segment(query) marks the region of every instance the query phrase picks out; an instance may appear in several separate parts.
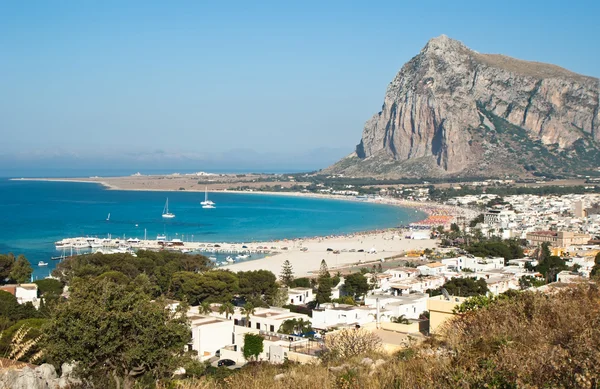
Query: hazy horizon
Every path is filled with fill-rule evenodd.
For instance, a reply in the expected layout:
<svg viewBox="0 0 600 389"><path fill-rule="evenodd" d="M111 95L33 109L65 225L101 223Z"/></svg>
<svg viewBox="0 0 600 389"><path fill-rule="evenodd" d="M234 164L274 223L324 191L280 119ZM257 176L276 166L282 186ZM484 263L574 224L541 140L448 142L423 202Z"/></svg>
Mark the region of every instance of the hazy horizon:
<svg viewBox="0 0 600 389"><path fill-rule="evenodd" d="M473 49L485 53L500 53L523 59L556 64L576 72L599 77L597 38L599 30L595 17L600 9L597 3L578 4L506 2L499 8L492 4L470 1L458 4L434 1L411 4L387 1L366 4L342 2L262 3L229 2L225 4L184 1L176 3L107 1L99 3L0 3L0 47L3 53L0 70L4 77L0 91L0 127L3 132L0 175L20 176L19 172L38 169L54 172L66 169L197 170L302 171L324 168L353 151L360 138L365 121L380 110L386 88L401 66L420 51L430 38L444 34L461 41Z"/></svg>

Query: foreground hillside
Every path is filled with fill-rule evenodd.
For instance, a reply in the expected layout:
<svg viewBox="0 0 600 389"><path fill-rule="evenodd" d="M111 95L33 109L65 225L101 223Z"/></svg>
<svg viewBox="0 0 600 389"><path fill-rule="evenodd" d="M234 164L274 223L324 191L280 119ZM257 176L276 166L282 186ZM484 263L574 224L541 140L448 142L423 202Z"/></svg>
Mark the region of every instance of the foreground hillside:
<svg viewBox="0 0 600 389"><path fill-rule="evenodd" d="M443 335L424 344L401 352L394 356L372 355L358 356L352 359L324 361L321 365L288 366L254 365L222 378L205 378L180 383L180 387L206 389L236 387L254 389L277 388L490 388L594 388L600 377L600 294L597 286L585 285L550 294L520 292L492 302L488 307L469 312L449 323Z"/></svg>
<svg viewBox="0 0 600 389"><path fill-rule="evenodd" d="M361 176L405 177L484 176L522 175L571 176L577 174L588 174L600 164L600 147L599 80L574 73L554 65L519 60L501 55L481 54L468 48L460 42L442 35L429 41L420 53L405 64L387 88L382 110L365 123L361 142L353 153L324 172Z"/></svg>

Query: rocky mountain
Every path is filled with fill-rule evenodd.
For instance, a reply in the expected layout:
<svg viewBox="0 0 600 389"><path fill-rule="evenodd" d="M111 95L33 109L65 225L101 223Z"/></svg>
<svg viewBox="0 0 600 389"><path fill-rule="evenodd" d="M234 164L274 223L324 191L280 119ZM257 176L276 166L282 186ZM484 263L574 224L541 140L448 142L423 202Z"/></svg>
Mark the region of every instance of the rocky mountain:
<svg viewBox="0 0 600 389"><path fill-rule="evenodd" d="M343 173L357 176L406 177L483 176L521 176L529 174L553 176L570 176L596 170L600 165L600 146L599 79L580 75L554 65L525 61L495 54L481 54L468 48L460 42L442 35L429 41L419 54L406 63L387 88L382 110L366 122L361 141L355 152L324 171L326 173Z"/></svg>

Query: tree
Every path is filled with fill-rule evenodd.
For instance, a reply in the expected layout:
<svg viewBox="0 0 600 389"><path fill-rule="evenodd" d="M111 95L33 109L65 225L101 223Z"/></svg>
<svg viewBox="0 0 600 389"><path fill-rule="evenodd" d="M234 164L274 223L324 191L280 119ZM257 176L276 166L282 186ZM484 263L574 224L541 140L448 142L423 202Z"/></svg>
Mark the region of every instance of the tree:
<svg viewBox="0 0 600 389"><path fill-rule="evenodd" d="M282 270L280 275L280 279L283 284L284 285L290 287L292 286L294 278L293 273L293 269L291 264L289 260L285 260L282 266Z"/></svg>
<svg viewBox="0 0 600 389"><path fill-rule="evenodd" d="M410 321L404 316L406 315L401 315L399 316L392 316L390 319L392 323L403 324L410 324Z"/></svg>
<svg viewBox="0 0 600 389"><path fill-rule="evenodd" d="M247 301L252 302L255 306L271 305L274 297L279 288L276 277L272 272L265 270L257 270L253 271L239 272L237 274L239 282L239 295Z"/></svg>
<svg viewBox="0 0 600 389"><path fill-rule="evenodd" d="M363 274L359 273L355 273L348 275L345 279L343 288L346 293L356 299L360 297L365 295L370 289L370 287L367 278Z"/></svg>
<svg viewBox="0 0 600 389"><path fill-rule="evenodd" d="M245 320L247 327L250 327L250 316L255 314L255 308L253 304L249 302L247 302L241 309L241 313L245 316Z"/></svg>
<svg viewBox="0 0 600 389"><path fill-rule="evenodd" d="M596 254L594 262L596 262L595 263L590 273L590 277L595 277L596 275L600 275L600 252Z"/></svg>
<svg viewBox="0 0 600 389"><path fill-rule="evenodd" d="M29 262L25 257L25 256L21 254L17 258L13 265L9 275L9 278L20 284L28 281L31 277L33 270Z"/></svg>
<svg viewBox="0 0 600 389"><path fill-rule="evenodd" d="M275 307L282 307L288 303L288 289L286 288L279 288L277 292L275 294L273 298L272 303L271 305Z"/></svg>
<svg viewBox="0 0 600 389"><path fill-rule="evenodd" d="M332 281L331 276L328 270L326 262L322 259L321 265L321 269L317 280L318 284L317 291L315 298L318 304L326 303L331 301L331 297L333 284Z"/></svg>
<svg viewBox="0 0 600 389"><path fill-rule="evenodd" d="M565 262L562 258L558 256L554 256L550 255L539 263L536 267L536 271L544 275L547 283L554 282L557 274L561 271L568 270L568 266L566 266Z"/></svg>
<svg viewBox="0 0 600 389"><path fill-rule="evenodd" d="M46 278L48 279L43 279L34 281L34 283L38 285L38 293L43 297L49 295L54 295L58 296L62 294L63 290L63 284L59 280Z"/></svg>
<svg viewBox="0 0 600 389"><path fill-rule="evenodd" d="M200 304L198 308L200 314L205 314L207 315L212 313L212 311L211 304L205 301Z"/></svg>
<svg viewBox="0 0 600 389"><path fill-rule="evenodd" d="M302 278L297 278L293 280L290 286L291 287L304 287L308 288L312 287L311 282L312 281L308 278L304 277Z"/></svg>
<svg viewBox="0 0 600 389"><path fill-rule="evenodd" d="M310 322L300 318L298 319L289 319L284 321L281 325L278 331L279 333L288 334L305 334L310 332L313 330Z"/></svg>
<svg viewBox="0 0 600 389"><path fill-rule="evenodd" d="M474 296L487 294L489 290L486 283L484 279L466 278L454 278L454 277L445 283L443 287L447 290L450 295L455 296L469 297ZM436 295L441 294L441 288L436 290L431 294Z"/></svg>
<svg viewBox="0 0 600 389"><path fill-rule="evenodd" d="M70 297L66 302L57 306L45 332L45 348L49 355L49 359L57 364L74 361L78 363L77 374L82 378L100 381L109 377L113 380L117 389L133 387L136 379L145 374L151 374L155 380L171 376L172 372L181 364L185 345L191 339L185 313L181 308L172 313L163 301L153 302L148 295L133 285L123 285L114 283L109 280L92 281L75 279L70 286Z"/></svg>
<svg viewBox="0 0 600 389"><path fill-rule="evenodd" d="M233 315L235 313L235 309L234 305L230 302L226 302L226 303L221 304L219 308L219 313L221 314L225 314L226 318L229 319L231 315Z"/></svg>
<svg viewBox="0 0 600 389"><path fill-rule="evenodd" d="M15 261L15 256L11 253L10 253L6 255L2 254L0 256L0 283L3 283L6 278L8 278L13 266Z"/></svg>
<svg viewBox="0 0 600 389"><path fill-rule="evenodd" d="M475 227L477 224L485 222L484 221L484 214L479 214L479 215L470 221L469 224L470 227Z"/></svg>
<svg viewBox="0 0 600 389"><path fill-rule="evenodd" d="M454 223L452 223L450 229L452 232L456 232L456 233L460 232L460 228L459 228L458 224Z"/></svg>
<svg viewBox="0 0 600 389"><path fill-rule="evenodd" d="M252 360L256 360L261 353L263 352L264 348L264 339L262 336L250 333L246 333L244 336L244 341L243 354L245 359L249 361Z"/></svg>
<svg viewBox="0 0 600 389"><path fill-rule="evenodd" d="M327 335L325 339L325 345L327 349L325 356L328 358L343 358L345 359L360 355L379 351L381 348L381 339L375 334L373 332L362 329L342 329L340 331Z"/></svg>

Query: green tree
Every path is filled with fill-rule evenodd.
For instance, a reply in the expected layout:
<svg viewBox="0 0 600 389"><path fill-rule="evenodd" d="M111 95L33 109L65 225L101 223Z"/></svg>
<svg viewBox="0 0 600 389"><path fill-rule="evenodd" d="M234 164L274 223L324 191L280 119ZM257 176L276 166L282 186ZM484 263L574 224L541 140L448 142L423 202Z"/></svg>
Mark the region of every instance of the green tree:
<svg viewBox="0 0 600 389"><path fill-rule="evenodd" d="M0 283L3 283L5 279L9 277L11 271L15 261L15 256L11 253L10 253L6 255L0 253Z"/></svg>
<svg viewBox="0 0 600 389"><path fill-rule="evenodd" d="M600 275L600 252L596 254L595 259L595 263L590 273L590 277L594 277L598 275Z"/></svg>
<svg viewBox="0 0 600 389"><path fill-rule="evenodd" d="M247 301L251 301L256 306L272 305L273 299L279 288L276 277L272 272L265 270L258 270L254 271L238 272L237 274L239 281L239 295Z"/></svg>
<svg viewBox="0 0 600 389"><path fill-rule="evenodd" d="M332 279L327 266L325 260L322 260L319 275L317 280L318 284L317 291L315 299L318 304L322 304L331 301L332 288L333 286Z"/></svg>
<svg viewBox="0 0 600 389"><path fill-rule="evenodd" d="M222 304L221 304L219 308L219 313L221 314L225 314L226 318L229 319L235 312L235 307L231 302L227 302Z"/></svg>
<svg viewBox="0 0 600 389"><path fill-rule="evenodd" d="M562 258L558 256L554 256L550 255L540 262L536 267L536 271L542 274L545 278L547 283L554 282L558 273L564 270L568 270L568 267L565 262Z"/></svg>
<svg viewBox="0 0 600 389"><path fill-rule="evenodd" d="M262 336L250 333L246 333L244 336L244 341L243 354L245 359L249 361L252 360L256 360L261 353L263 352L264 348L264 339Z"/></svg>
<svg viewBox="0 0 600 389"><path fill-rule="evenodd" d="M454 223L452 223L450 229L452 232L456 232L456 233L460 232L460 228L459 228L458 224Z"/></svg>
<svg viewBox="0 0 600 389"><path fill-rule="evenodd" d="M280 281L281 281L283 285L290 287L292 286L294 278L292 264L288 261L290 260L285 260L282 266L282 268L280 276Z"/></svg>
<svg viewBox="0 0 600 389"><path fill-rule="evenodd" d="M473 228L474 227L478 224L484 222L484 214L479 214L478 216L473 219L469 222L469 226Z"/></svg>
<svg viewBox="0 0 600 389"><path fill-rule="evenodd" d="M245 316L245 323L249 328L250 326L250 316L255 314L255 308L253 304L249 302L247 302L241 309L241 314Z"/></svg>
<svg viewBox="0 0 600 389"><path fill-rule="evenodd" d="M213 312L211 306L211 304L205 301L206 302L202 302L198 307L199 313L202 314L208 315L212 313Z"/></svg>
<svg viewBox="0 0 600 389"><path fill-rule="evenodd" d="M310 322L301 318L297 319L290 319L283 321L278 331L279 333L288 334L305 334L310 332L313 330Z"/></svg>
<svg viewBox="0 0 600 389"><path fill-rule="evenodd" d="M29 262L24 255L20 254L17 258L13 265L9 275L9 278L13 280L18 283L24 283L30 280L33 270Z"/></svg>
<svg viewBox="0 0 600 389"><path fill-rule="evenodd" d="M149 296L134 286L117 284L105 279L100 281L80 280L75 279L71 284L69 300L57 306L49 324L44 332L46 336L45 344L49 359L58 364L74 361L78 362L77 374L81 377L98 382L110 377L117 389L124 388L132 388L136 380L144 374L150 374L156 380L171 376L174 369L182 363L184 346L190 340L190 334L185 313L182 309L172 312L161 302L152 302Z"/></svg>
<svg viewBox="0 0 600 389"><path fill-rule="evenodd" d="M350 295L355 299L365 295L370 289L370 287L367 278L363 274L359 273L355 273L348 275L345 279L343 288L346 294Z"/></svg>
<svg viewBox="0 0 600 389"><path fill-rule="evenodd" d="M62 294L64 285L58 280L54 279L48 279L43 279L34 281L34 283L38 285L38 292L42 297L50 295L54 295L59 296Z"/></svg>
<svg viewBox="0 0 600 389"><path fill-rule="evenodd" d="M404 316L406 315L401 315L399 316L392 316L390 319L392 323L403 324L410 324L410 321Z"/></svg>
<svg viewBox="0 0 600 389"><path fill-rule="evenodd" d="M291 287L304 287L308 288L312 287L311 283L309 278L304 277L302 278L297 278L293 280L290 286Z"/></svg>
<svg viewBox="0 0 600 389"><path fill-rule="evenodd" d="M468 297L480 295L486 295L489 291L486 283L484 279L466 278L454 278L454 277L445 283L443 287L447 290L450 295L455 296ZM432 295L437 295L441 294L441 288L432 291Z"/></svg>

